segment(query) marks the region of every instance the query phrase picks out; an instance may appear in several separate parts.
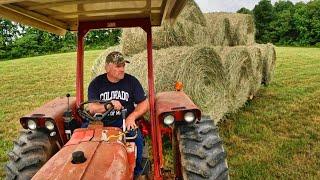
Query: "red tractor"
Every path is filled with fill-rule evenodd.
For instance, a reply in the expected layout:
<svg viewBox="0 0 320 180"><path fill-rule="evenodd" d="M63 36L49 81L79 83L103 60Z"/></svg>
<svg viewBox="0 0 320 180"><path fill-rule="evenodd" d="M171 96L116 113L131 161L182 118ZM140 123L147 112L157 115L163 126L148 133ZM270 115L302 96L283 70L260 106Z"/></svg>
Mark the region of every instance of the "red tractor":
<svg viewBox="0 0 320 180"><path fill-rule="evenodd" d="M77 31L77 50L76 97L57 98L53 100L20 119L23 130L18 140L14 142L14 149L8 153L10 159L6 166L7 179L69 179L133 179L133 170L135 166L136 147L133 141L134 137L128 137L125 130L111 127L104 127L99 120L109 112L99 116L90 116L85 107L88 102L84 102L83 89L83 80L84 38L87 32L92 29L141 27L147 34L148 74L148 85L150 112L150 121L140 119L137 123L144 136L151 136L152 153L152 163L147 158L144 162L145 167L144 174L151 174L154 179L163 179L163 171L164 166L162 146L163 136L170 136L174 157L174 179L228 179L228 167L226 161L226 154L218 134L218 130L210 118L202 115L199 109L181 89L179 83L176 91L155 93L152 56L152 35L151 26L160 26L163 20L174 21L185 4L186 0L138 0L133 1L127 0L83 0L79 1L61 0L52 2L39 0L29 1L20 0L3 2L0 6L0 15L5 18L61 35L67 30ZM80 128L84 118L92 120L88 128ZM153 171L147 168L152 164ZM110 103L101 101L100 103Z"/></svg>

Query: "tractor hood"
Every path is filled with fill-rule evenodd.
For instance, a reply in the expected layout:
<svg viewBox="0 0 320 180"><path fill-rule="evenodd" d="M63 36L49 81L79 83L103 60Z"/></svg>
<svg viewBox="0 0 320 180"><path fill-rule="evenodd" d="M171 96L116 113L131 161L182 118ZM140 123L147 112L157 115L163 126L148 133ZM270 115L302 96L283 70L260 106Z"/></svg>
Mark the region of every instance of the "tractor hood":
<svg viewBox="0 0 320 180"><path fill-rule="evenodd" d="M94 128L92 129L79 129L75 131L68 143L45 164L32 179L65 179L69 180L90 179L120 179L118 180L132 179L133 171L133 167L128 164L128 148L120 139L103 140L101 134L107 132L118 136L121 132L120 129L114 128ZM78 164L74 164L72 154L76 151L83 151L86 160L83 162ZM134 145L132 150L135 150ZM102 131L107 129L107 131Z"/></svg>

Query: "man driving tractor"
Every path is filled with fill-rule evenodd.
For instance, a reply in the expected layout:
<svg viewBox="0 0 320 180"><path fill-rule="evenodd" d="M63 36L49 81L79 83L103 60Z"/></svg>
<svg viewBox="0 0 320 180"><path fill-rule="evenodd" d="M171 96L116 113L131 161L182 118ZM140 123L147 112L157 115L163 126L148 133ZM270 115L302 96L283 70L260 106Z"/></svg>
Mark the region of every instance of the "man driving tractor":
<svg viewBox="0 0 320 180"><path fill-rule="evenodd" d="M88 88L88 100L90 101L97 100L110 101L113 106L113 110L102 120L105 127L106 126L118 127L122 128L123 118L122 120L121 112L122 108L127 110L125 124L127 131L138 128L135 122L135 120L147 112L149 108L149 104L147 98L143 89L139 81L133 76L125 73L125 64L130 62L124 59L123 55L119 52L114 51L109 54L106 58L105 63L105 67L106 73L100 75L93 79ZM136 166L134 170L134 175L137 176L141 174L142 170L141 161L142 163L143 138L141 133L139 129L137 131L138 134L135 143L137 147L137 153ZM108 105L97 103L90 103L88 107L91 114L101 113L105 113L107 109L109 109Z"/></svg>

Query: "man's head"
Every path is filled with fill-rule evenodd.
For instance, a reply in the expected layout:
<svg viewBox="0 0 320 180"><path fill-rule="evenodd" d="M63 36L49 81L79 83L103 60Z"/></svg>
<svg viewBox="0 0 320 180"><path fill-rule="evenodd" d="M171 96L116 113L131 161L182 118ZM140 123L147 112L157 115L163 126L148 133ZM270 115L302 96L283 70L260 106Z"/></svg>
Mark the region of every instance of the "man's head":
<svg viewBox="0 0 320 180"><path fill-rule="evenodd" d="M107 74L108 79L112 82L117 82L124 78L125 68L125 63L129 63L129 61L125 60L123 56L120 52L115 51L108 54L105 61L105 67Z"/></svg>

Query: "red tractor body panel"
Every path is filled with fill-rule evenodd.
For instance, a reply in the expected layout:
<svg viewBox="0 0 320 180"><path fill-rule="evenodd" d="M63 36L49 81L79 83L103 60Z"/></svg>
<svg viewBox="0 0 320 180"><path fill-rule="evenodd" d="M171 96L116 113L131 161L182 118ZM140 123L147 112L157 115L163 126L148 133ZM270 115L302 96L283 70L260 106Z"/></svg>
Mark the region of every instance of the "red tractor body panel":
<svg viewBox="0 0 320 180"><path fill-rule="evenodd" d="M169 92L165 92L157 93L156 98L156 117L160 117L160 120L164 113L168 113L172 112L172 113L189 111L193 111L195 114L197 119L201 119L201 112L199 109L186 94L182 91L167 91ZM183 120L183 115L182 118L180 114L176 114L176 120L179 121Z"/></svg>
<svg viewBox="0 0 320 180"><path fill-rule="evenodd" d="M68 141L67 140L66 135L64 129L64 121L63 116L64 112L68 109L68 101L66 97L59 97L54 99L42 106L38 108L29 114L26 115L21 118L20 117L20 122L23 127L23 128L28 129L27 124L27 120L32 119L36 121L39 127L44 127L44 124L45 120L51 120L55 122L56 130L59 135L61 143L64 144ZM70 97L69 99L70 109L75 113L76 111L76 98L74 97ZM75 116L77 114L72 114Z"/></svg>
<svg viewBox="0 0 320 180"><path fill-rule="evenodd" d="M172 127L167 127L169 126L164 125L163 120L164 116L169 113L173 115L175 119L175 121L183 121L184 119L184 114L191 111L194 112L196 119L199 120L201 119L201 112L199 109L186 94L182 91L167 91L169 92L165 92L157 93L156 98L155 106L156 112L156 121L159 122L159 128L160 134L157 136L158 140L158 149L160 157L160 167L163 168L164 164L163 160L162 143L162 136L165 135L169 136L172 141L172 133L173 135Z"/></svg>
<svg viewBox="0 0 320 180"><path fill-rule="evenodd" d="M107 127L103 127L99 125L95 125L88 128L75 130L70 141L43 166L32 179L65 179L69 180L88 179L118 179L120 180L133 179L133 173L135 165L136 153L136 146L132 143L124 143L122 132L119 128ZM72 153L76 151L82 151L86 159L84 163L76 164L72 164Z"/></svg>

